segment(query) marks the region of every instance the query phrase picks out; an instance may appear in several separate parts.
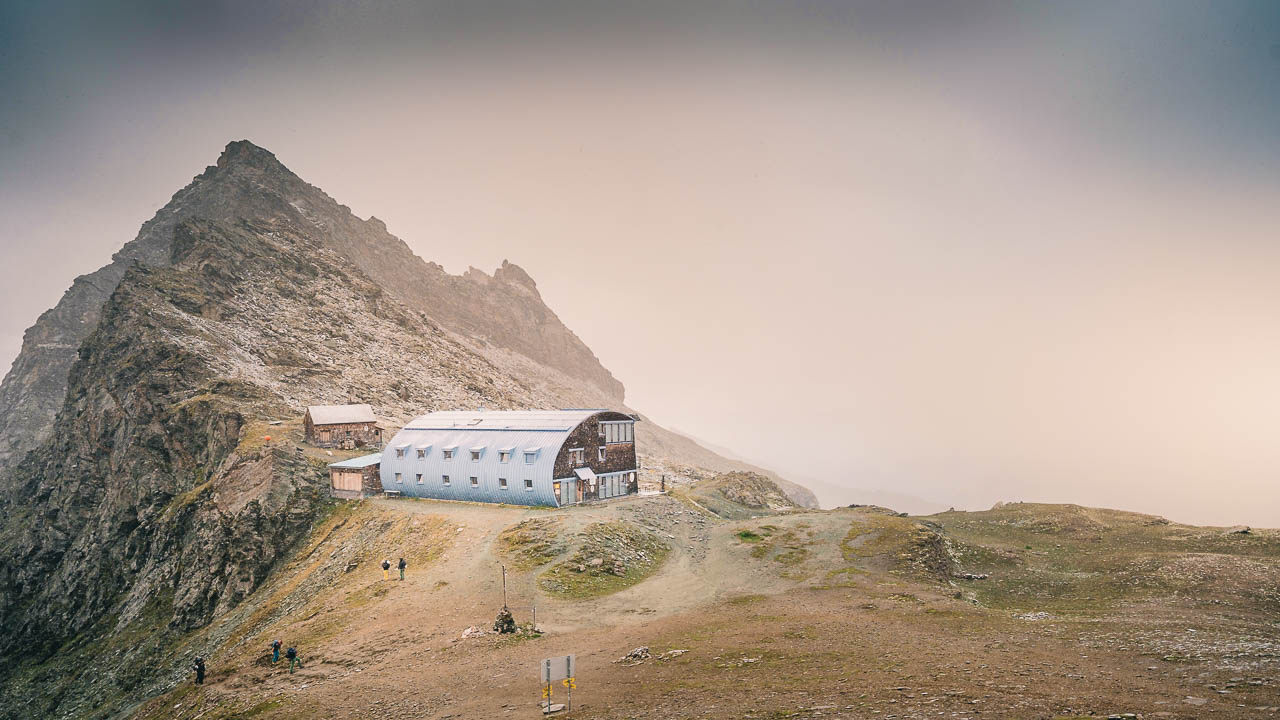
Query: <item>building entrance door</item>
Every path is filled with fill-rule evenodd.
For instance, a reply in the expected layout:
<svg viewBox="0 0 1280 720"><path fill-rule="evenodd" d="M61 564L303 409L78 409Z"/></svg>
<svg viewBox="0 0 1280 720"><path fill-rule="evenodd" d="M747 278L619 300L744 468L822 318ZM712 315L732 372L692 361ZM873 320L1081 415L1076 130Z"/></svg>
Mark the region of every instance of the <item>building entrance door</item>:
<svg viewBox="0 0 1280 720"><path fill-rule="evenodd" d="M562 490L561 482L553 482L553 490L554 494L557 504L561 504L561 494Z"/></svg>

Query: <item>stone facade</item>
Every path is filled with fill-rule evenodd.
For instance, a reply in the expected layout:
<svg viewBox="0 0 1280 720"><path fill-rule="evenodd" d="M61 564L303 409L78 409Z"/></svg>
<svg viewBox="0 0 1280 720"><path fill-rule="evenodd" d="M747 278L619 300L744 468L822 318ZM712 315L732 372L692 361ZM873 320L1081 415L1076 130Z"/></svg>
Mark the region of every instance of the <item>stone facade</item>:
<svg viewBox="0 0 1280 720"><path fill-rule="evenodd" d="M556 459L554 470L554 478L574 478L576 468L589 468L596 476L629 471L622 494L638 494L637 460L633 433L630 441L606 443L600 423L612 421L634 421L631 416L617 412L605 412L597 415L575 428L563 445ZM580 482L576 484L576 501L580 502L600 499L599 485ZM575 456L578 449L582 451L580 460ZM603 460L600 453L601 448L605 449Z"/></svg>
<svg viewBox="0 0 1280 720"><path fill-rule="evenodd" d="M306 441L313 446L327 448L353 449L368 447L380 447L382 443L381 429L373 422L333 424L319 425L313 424L309 414L304 419Z"/></svg>

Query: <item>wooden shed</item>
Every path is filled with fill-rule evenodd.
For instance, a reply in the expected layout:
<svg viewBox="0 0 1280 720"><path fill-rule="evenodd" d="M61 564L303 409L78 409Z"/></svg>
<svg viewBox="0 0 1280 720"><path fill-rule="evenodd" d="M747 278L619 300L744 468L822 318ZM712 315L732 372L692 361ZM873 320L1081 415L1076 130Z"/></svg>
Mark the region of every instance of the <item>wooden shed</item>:
<svg viewBox="0 0 1280 720"><path fill-rule="evenodd" d="M367 447L380 447L382 443L382 431L370 405L366 404L355 404L351 405L321 405L308 407L304 419L305 438L307 442L317 447L351 449Z"/></svg>
<svg viewBox="0 0 1280 720"><path fill-rule="evenodd" d="M329 468L331 481L331 495L338 498L353 499L374 496L382 493L379 465L382 457L380 453L372 454L330 464Z"/></svg>

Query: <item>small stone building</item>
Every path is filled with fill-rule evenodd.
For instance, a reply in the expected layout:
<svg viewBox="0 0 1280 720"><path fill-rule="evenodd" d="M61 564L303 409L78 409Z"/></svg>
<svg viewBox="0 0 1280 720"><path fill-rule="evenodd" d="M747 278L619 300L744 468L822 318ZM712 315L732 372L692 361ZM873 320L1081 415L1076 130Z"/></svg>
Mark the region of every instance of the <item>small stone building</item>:
<svg viewBox="0 0 1280 720"><path fill-rule="evenodd" d="M366 404L355 404L351 405L321 405L308 407L304 419L305 440L316 447L351 449L367 447L380 447L382 443L382 431L370 405Z"/></svg>
<svg viewBox="0 0 1280 720"><path fill-rule="evenodd" d="M382 455L378 453L329 464L331 482L331 495L336 498L351 499L375 496L382 493L379 467Z"/></svg>

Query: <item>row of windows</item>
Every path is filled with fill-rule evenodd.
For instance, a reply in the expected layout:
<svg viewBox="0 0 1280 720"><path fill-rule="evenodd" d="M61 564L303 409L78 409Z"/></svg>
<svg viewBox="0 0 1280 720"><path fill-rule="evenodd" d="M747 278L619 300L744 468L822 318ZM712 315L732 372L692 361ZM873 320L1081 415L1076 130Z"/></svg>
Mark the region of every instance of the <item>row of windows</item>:
<svg viewBox="0 0 1280 720"><path fill-rule="evenodd" d="M525 464L533 464L537 461L538 450L525 450L524 455ZM499 450L499 461L504 464L509 463L513 454L513 450ZM484 449L470 449L469 454L472 462L478 462L482 457ZM456 448L448 448L441 451L443 460L453 460L456 453ZM424 459L429 452L430 447L415 447L417 459ZM406 457L409 447L396 447L395 451L397 459Z"/></svg>
<svg viewBox="0 0 1280 720"><path fill-rule="evenodd" d="M441 483L443 487L452 487L451 476L446 474L441 476ZM479 488L479 478L476 476L469 476L469 482L471 488ZM498 478L499 489L504 490L510 489L506 478ZM526 491L533 491L533 479L524 479L524 487ZM422 473L415 473L416 484L420 485L424 485L424 477ZM397 471L394 476L396 484L403 484L403 474Z"/></svg>
<svg viewBox="0 0 1280 720"><path fill-rule="evenodd" d="M599 423L600 427L600 434L606 443L615 443L634 442L634 423L631 421L603 421Z"/></svg>
<svg viewBox="0 0 1280 720"><path fill-rule="evenodd" d="M572 465L577 466L585 465L585 448L574 448L569 450L569 459ZM605 446L598 446L597 451L598 461L603 462L607 459L607 451Z"/></svg>

